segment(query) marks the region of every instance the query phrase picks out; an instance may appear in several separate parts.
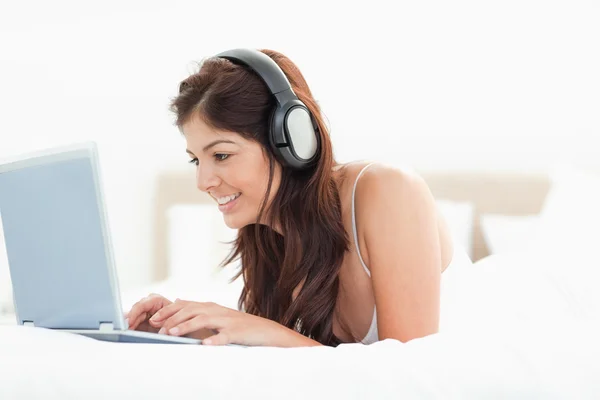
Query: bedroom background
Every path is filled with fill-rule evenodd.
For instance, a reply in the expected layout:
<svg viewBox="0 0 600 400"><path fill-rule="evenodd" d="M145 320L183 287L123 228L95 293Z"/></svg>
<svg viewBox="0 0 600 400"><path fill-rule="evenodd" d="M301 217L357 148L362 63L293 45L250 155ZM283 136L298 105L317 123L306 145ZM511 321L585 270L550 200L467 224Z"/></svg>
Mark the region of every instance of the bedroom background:
<svg viewBox="0 0 600 400"><path fill-rule="evenodd" d="M228 2L84 2L65 1L3 4L0 16L0 108L0 157L92 139L99 144L104 187L121 290L134 294L163 278L154 270L154 213L160 173L190 170L184 142L166 108L180 81L195 70L195 62L230 47L275 48L290 57L301 69L328 120L337 160L370 159L424 171L464 171L548 174L561 161L594 173L600 171L600 119L600 84L599 27L600 8L595 3L581 1L559 2L508 1L496 4L462 0L450 3L400 3L392 10L385 1L372 1L341 5L306 0L301 7L276 1ZM213 268L227 249L217 243L233 234L221 225L217 209L181 206L169 211L169 275L223 283L223 278L213 276ZM463 223L473 215L469 203L439 202L453 223L456 236L468 245L470 225ZM4 246L0 246L0 312L10 309L10 283ZM499 246L532 228L520 219L521 231L509 230L489 248ZM487 224L507 224L503 216L487 216ZM189 222L192 215L203 223Z"/></svg>

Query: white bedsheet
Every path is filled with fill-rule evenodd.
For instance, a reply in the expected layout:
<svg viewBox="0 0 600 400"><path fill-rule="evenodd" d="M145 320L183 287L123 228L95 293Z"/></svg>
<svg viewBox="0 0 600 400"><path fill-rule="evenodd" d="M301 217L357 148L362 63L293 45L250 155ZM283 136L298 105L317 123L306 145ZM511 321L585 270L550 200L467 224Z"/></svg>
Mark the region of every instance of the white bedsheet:
<svg viewBox="0 0 600 400"><path fill-rule="evenodd" d="M178 398L183 399L242 398L363 398L476 399L487 398L570 398L585 399L600 398L600 328L593 303L582 306L581 299L596 300L585 292L588 288L571 282L557 284L560 274L544 276L540 271L554 271L531 258L518 262L514 259L490 258L473 274L464 276L461 299L457 297L453 305L457 322L437 334L405 343L387 339L369 346L354 344L336 347L280 349L108 343L60 332L17 326L0 326L0 399L120 399Z"/></svg>
<svg viewBox="0 0 600 400"><path fill-rule="evenodd" d="M108 343L54 331L18 326L1 328L0 359L0 398L5 399L120 399L180 398L184 399L241 398L421 398L435 399L528 398L600 398L600 346L597 339L600 331L595 324L582 320L574 320L568 325L556 326L550 329L531 328L497 335L473 331L467 334L439 334L405 343L388 340L369 345L343 345L336 348L298 348L294 349L218 347Z"/></svg>

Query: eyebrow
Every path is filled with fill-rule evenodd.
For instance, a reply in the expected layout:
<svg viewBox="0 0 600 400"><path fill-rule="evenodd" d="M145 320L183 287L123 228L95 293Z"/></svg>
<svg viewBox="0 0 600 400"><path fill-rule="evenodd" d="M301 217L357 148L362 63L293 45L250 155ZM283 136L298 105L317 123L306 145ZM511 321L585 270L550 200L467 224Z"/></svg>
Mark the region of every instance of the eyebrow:
<svg viewBox="0 0 600 400"><path fill-rule="evenodd" d="M216 140L211 143L207 145L203 148L203 152L205 152L215 145L222 143L237 144L233 141L224 139L218 139L220 140ZM186 149L186 152L191 155L195 155L188 149Z"/></svg>

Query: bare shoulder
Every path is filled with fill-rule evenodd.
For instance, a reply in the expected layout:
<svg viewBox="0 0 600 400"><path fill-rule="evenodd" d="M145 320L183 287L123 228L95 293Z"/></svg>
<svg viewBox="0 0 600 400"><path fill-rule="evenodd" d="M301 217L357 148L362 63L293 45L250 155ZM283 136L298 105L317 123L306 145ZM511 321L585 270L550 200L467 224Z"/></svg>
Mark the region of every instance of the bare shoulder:
<svg viewBox="0 0 600 400"><path fill-rule="evenodd" d="M335 171L340 190L341 197L350 199L354 190L357 214L365 210L373 211L373 207L390 203L398 204L398 201L419 203L424 199L433 199L429 187L421 176L412 169L394 166L379 162L357 161L340 166Z"/></svg>
<svg viewBox="0 0 600 400"><path fill-rule="evenodd" d="M387 165L382 163L373 163L363 172L357 185L356 194L356 199L362 203L363 208L369 208L377 205L394 204L398 205L407 203L416 206L420 205L425 206L432 206L433 197L425 180L417 173L412 169Z"/></svg>
<svg viewBox="0 0 600 400"><path fill-rule="evenodd" d="M365 180L370 182L377 181L386 181L392 178L397 184L398 181L408 183L418 181L424 184L424 180L413 170L407 167L392 166L381 162L359 161L338 165L334 170L339 182L343 188L352 187L357 179L359 174L361 174L360 181L360 187Z"/></svg>
<svg viewBox="0 0 600 400"><path fill-rule="evenodd" d="M369 232L374 240L379 240L387 226L388 234L397 236L410 235L419 230L430 229L439 236L441 248L442 270L448 265L452 258L454 247L450 231L437 206L436 201L426 181L415 171L408 168L400 168L378 163L370 166L361 175L357 185L355 196L357 225L362 242L366 245L365 251L367 259L369 255Z"/></svg>
<svg viewBox="0 0 600 400"><path fill-rule="evenodd" d="M355 186L354 199L358 241L363 258L368 265L369 251L366 247L366 231L375 232L379 237L382 220L393 224L399 229L411 229L404 221L420 214L435 212L435 203L427 185L423 178L412 169L405 167L400 167L378 162L359 161L344 165L340 170L339 180L341 197L347 199L347 206L349 211L353 191Z"/></svg>

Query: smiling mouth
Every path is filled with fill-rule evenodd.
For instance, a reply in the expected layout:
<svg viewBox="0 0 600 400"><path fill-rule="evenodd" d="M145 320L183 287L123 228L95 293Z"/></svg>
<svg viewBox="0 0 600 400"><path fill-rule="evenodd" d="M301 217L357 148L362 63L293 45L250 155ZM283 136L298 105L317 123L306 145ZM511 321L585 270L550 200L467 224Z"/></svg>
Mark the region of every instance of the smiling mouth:
<svg viewBox="0 0 600 400"><path fill-rule="evenodd" d="M220 206L226 205L227 204L237 199L241 194L241 192L239 192L234 194L226 196L215 198L215 199Z"/></svg>

